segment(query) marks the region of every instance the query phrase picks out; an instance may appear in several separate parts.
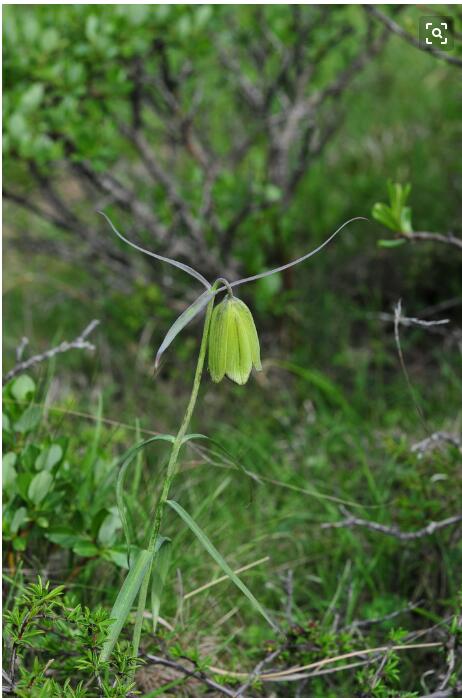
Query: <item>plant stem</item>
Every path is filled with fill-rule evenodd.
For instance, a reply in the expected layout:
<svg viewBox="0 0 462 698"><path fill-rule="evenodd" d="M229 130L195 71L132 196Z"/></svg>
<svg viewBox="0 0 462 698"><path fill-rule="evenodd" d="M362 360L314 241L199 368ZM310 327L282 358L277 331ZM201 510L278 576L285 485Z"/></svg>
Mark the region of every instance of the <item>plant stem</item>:
<svg viewBox="0 0 462 698"><path fill-rule="evenodd" d="M178 456L192 416L198 395L205 360L210 323L215 298L214 295L208 304L207 308L199 354L191 394L180 428L173 444L161 493L157 504L148 547L149 552L154 552L162 522L165 504L168 498L169 491L177 471ZM153 562L151 562L141 585L132 643L133 657L137 657L140 643L142 625ZM215 289L217 283L211 288Z"/></svg>

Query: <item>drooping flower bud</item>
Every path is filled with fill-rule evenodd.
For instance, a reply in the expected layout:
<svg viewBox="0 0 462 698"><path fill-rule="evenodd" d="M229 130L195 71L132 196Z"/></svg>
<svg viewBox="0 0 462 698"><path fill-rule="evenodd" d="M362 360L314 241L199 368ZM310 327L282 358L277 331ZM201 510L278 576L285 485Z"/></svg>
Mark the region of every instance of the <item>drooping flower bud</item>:
<svg viewBox="0 0 462 698"><path fill-rule="evenodd" d="M211 320L208 347L208 356L209 370L213 381L217 383L221 381L225 375L238 384L243 385L247 382L253 365L256 370L261 370L260 351L258 336L251 312L244 302L233 296L229 296L214 308Z"/></svg>

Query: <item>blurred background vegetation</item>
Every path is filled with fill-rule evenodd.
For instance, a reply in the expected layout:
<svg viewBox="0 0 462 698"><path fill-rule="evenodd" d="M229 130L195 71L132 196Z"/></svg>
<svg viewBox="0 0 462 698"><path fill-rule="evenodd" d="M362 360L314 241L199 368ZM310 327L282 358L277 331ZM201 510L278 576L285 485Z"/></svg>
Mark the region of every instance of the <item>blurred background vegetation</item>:
<svg viewBox="0 0 462 698"><path fill-rule="evenodd" d="M394 34L367 6L251 5L41 5L4 7L4 367L12 367L23 335L30 340L22 359L79 335L94 317L101 321L90 337L96 351L71 351L39 365L5 388L7 470L4 562L11 604L18 589L38 572L67 587L84 604L110 607L122 577L125 551L114 491L117 455L149 432L175 433L189 391L202 323L196 321L173 342L156 377L153 373L153 357L169 326L199 291L190 277L122 245L96 211L103 209L126 236L151 250L189 263L207 277L233 279L286 263L316 246L348 218L367 215L372 220L351 224L328 248L302 266L245 287L241 296L253 311L262 346L263 370L243 388L204 381L193 428L215 439L227 452L200 447L187 451L174 494L193 513L234 568L268 557L245 577L256 595L286 625L299 628L306 645L287 650L288 665L388 641L390 631L403 626L406 642L454 613L461 568L460 525L407 542L363 527L321 528L344 518L338 500L345 500L358 517L411 531L459 513L461 493L460 422L461 274L458 248L424 241L386 248L377 242L394 236L370 217L374 203L387 200L387 180L410 184L413 229L461 236L460 67L421 50ZM249 670L264 654L270 632L226 583L184 602L183 595L220 574L173 518L168 532L174 539L173 573L162 614L175 628L163 641L181 643L183 653L207 639L214 665ZM400 652L398 676L366 667L309 681L298 695L400 695L439 688L447 673L445 651ZM154 446L138 461L131 494L138 540L142 541L163 460L160 447ZM387 7L387 15L414 36L421 15L452 14L454 37L460 37L461 19L458 8ZM394 335L393 311L401 297L405 315L429 320L447 318L452 322L429 331L415 326L401 328L401 342L412 389L402 373ZM350 631L355 621L386 616L411 604L418 606L396 619ZM453 435L422 454L411 447L435 431ZM236 460L255 476L247 481L231 464ZM299 686L285 685L270 689L294 696ZM442 639L431 629L423 639Z"/></svg>

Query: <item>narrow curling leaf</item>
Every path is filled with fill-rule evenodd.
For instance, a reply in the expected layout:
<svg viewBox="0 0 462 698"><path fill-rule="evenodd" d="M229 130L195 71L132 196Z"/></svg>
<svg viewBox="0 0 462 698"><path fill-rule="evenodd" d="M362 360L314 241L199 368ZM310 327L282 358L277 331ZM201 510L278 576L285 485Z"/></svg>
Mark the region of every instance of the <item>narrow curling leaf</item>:
<svg viewBox="0 0 462 698"><path fill-rule="evenodd" d="M109 224L116 235L127 244L141 252L157 259L168 263L186 272L195 278L208 289L211 288L211 284L198 272L191 267L179 261L169 258L163 256L147 250L126 238L118 231L108 216L102 211L97 212L104 217Z"/></svg>
<svg viewBox="0 0 462 698"><path fill-rule="evenodd" d="M161 358L166 349L167 349L175 338L181 331L188 324L203 310L211 299L215 294L211 290L207 290L196 299L177 319L173 324L167 333L157 353L155 361L155 367L157 370Z"/></svg>
<svg viewBox="0 0 462 698"><path fill-rule="evenodd" d="M277 626L251 592L230 567L202 530L187 512L176 502L172 500L167 500L167 504L179 515L195 535L206 550L229 578L251 602L253 606L265 619L274 630L278 631Z"/></svg>
<svg viewBox="0 0 462 698"><path fill-rule="evenodd" d="M141 550L134 565L129 571L120 590L113 607L110 616L114 621L110 626L108 636L103 646L100 656L100 661L107 661L109 658L127 617L132 607L146 573L148 572L153 555L149 550Z"/></svg>
<svg viewBox="0 0 462 698"><path fill-rule="evenodd" d="M293 261L269 271L263 272L259 274L232 282L228 285L231 287L235 287L239 285L260 279L285 270L304 261L310 257L316 254L320 251L335 238L336 235L349 224L355 221L363 220L367 221L368 219L364 217L355 217L345 222L328 238L320 245L313 250L299 258ZM218 290L224 290L224 286Z"/></svg>

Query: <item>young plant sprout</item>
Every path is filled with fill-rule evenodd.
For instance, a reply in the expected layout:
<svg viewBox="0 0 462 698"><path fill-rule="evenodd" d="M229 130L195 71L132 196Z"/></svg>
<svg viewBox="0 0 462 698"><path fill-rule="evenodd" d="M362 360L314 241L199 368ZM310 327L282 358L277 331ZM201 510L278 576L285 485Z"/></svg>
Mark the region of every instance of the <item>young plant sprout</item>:
<svg viewBox="0 0 462 698"><path fill-rule="evenodd" d="M156 436L133 447L122 457L117 487L117 500L126 536L129 543L123 496L123 485L126 471L139 449L156 440L165 440L171 442L171 451L160 495L156 505L150 534L146 548L141 551L132 565L119 593L111 613L114 620L101 655L103 661L108 659L138 593L138 604L132 644L133 657L138 655L143 620L150 583L153 612L153 625L155 630L159 610L160 596L167 572L170 542L161 536L160 531L166 504L178 514L229 578L243 593L274 629L278 629L266 611L230 567L202 530L180 504L168 498L171 486L176 474L179 452L185 442L199 436L186 434L195 407L207 352L209 372L213 381L218 384L225 376L240 385L247 383L252 369L261 370L260 351L258 336L251 312L245 303L233 295L234 288L282 271L298 264L315 255L331 242L340 231L354 221L367 219L360 217L352 218L342 225L318 247L293 261L271 270L249 277L230 282L223 278L218 278L212 283L191 267L176 260L167 258L145 249L129 240L118 231L105 213L101 212L116 235L128 244L143 253L170 264L189 274L205 287L205 291L178 317L165 336L157 353L155 363L158 368L161 357L176 337L202 310L206 309L203 331L191 394L182 422L176 437L165 435ZM214 307L216 296L225 292L227 297Z"/></svg>

